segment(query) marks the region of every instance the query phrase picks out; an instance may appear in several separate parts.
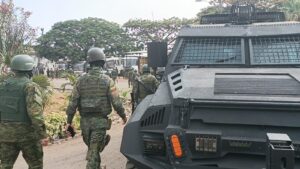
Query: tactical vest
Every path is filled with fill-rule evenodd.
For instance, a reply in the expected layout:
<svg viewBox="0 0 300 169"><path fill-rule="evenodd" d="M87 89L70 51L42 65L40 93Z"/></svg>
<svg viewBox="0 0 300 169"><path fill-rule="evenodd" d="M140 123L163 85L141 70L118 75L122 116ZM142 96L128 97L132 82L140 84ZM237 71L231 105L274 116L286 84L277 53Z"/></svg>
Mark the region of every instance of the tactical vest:
<svg viewBox="0 0 300 169"><path fill-rule="evenodd" d="M138 84L138 90L139 94L138 92L139 99L140 101L144 99L147 95L153 94L153 92L150 92L149 89L154 91L155 90L153 84L154 86L154 80L151 76L153 75L147 74L140 76L140 80L144 85L144 86L140 84ZM144 88L147 87L148 89L148 90Z"/></svg>
<svg viewBox="0 0 300 169"><path fill-rule="evenodd" d="M109 83L109 79L104 75L94 76L87 74L85 78L80 79L79 91L80 97L80 103L79 110L82 115L84 115L90 113L98 113L105 117L107 115L112 111L111 104L108 94L110 85Z"/></svg>
<svg viewBox="0 0 300 169"><path fill-rule="evenodd" d="M0 83L0 121L3 122L19 122L23 123L30 124L30 120L28 116L26 105L26 94L24 90L26 84L30 82L29 78L23 77L25 78L10 78L2 83Z"/></svg>

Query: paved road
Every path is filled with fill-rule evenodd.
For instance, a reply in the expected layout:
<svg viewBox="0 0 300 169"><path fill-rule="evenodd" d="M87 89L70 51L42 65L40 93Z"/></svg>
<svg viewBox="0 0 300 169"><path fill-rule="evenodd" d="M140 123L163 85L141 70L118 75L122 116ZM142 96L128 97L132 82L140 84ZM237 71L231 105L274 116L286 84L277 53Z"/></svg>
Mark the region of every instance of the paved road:
<svg viewBox="0 0 300 169"><path fill-rule="evenodd" d="M44 147L44 169L84 169L86 165L86 161L85 158L87 149L85 144L83 142L81 137L76 138L64 142L60 144L55 144L50 146ZM122 139L123 126L120 124L116 124L112 126L112 129L108 132L112 137L112 138L109 144L101 154L102 164L106 166L106 169L124 169L125 163L126 163L126 159L120 152L121 139ZM14 169L26 169L27 165L26 163L20 153L20 155L15 165ZM129 90L127 80L120 78L117 84L118 88L123 91ZM53 79L52 83L54 87L60 87L62 83L68 82L64 79Z"/></svg>
<svg viewBox="0 0 300 169"><path fill-rule="evenodd" d="M87 148L83 142L81 137L79 137L62 143L60 144L56 144L44 147L44 169L84 169L86 165L86 160L85 160ZM111 130L107 132L112 136L112 138L109 144L101 154L102 164L106 166L106 169L124 169L125 164L127 159L120 153L120 147L122 134L123 130L123 126L118 124L113 126ZM14 169L26 169L27 165L21 155L20 155L15 165Z"/></svg>

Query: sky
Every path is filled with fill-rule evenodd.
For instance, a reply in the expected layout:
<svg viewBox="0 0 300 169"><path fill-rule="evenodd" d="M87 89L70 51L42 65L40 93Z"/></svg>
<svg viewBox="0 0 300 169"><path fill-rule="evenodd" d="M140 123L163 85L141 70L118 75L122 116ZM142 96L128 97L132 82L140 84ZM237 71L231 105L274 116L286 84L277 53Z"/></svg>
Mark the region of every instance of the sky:
<svg viewBox="0 0 300 169"><path fill-rule="evenodd" d="M14 0L15 6L17 7L21 7L33 13L29 20L31 26L39 28L43 28L47 31L50 30L52 25L57 22L75 19L80 19L90 17L96 17L115 22L121 25L128 21L130 19L147 19L156 20L173 17L173 16L181 18L191 18L196 16L199 11L207 6L207 3L203 2L196 2L196 0Z"/></svg>

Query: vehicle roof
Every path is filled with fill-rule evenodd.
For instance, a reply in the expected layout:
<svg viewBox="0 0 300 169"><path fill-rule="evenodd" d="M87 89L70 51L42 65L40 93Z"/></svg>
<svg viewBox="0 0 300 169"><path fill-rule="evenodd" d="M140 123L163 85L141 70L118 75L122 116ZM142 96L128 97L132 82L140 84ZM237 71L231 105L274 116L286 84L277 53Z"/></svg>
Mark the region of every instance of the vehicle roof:
<svg viewBox="0 0 300 169"><path fill-rule="evenodd" d="M300 22L267 22L265 23L256 23L245 25L220 24L200 25L190 25L183 27L179 33L178 37L248 37L263 36L286 35L291 35L300 34Z"/></svg>

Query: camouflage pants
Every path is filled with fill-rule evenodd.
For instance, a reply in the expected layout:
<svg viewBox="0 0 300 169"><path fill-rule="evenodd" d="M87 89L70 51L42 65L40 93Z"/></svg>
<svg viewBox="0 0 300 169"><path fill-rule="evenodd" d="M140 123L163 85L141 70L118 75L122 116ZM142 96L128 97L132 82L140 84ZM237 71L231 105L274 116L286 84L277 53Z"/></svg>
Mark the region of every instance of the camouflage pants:
<svg viewBox="0 0 300 169"><path fill-rule="evenodd" d="M132 83L130 79L128 79L128 83L129 89L131 87Z"/></svg>
<svg viewBox="0 0 300 169"><path fill-rule="evenodd" d="M43 167L43 152L41 143L38 141L29 141L27 142L7 143L0 143L0 158L1 160L0 169L12 169L15 162L20 152L21 150L23 155L23 156L29 167L29 169L42 169Z"/></svg>
<svg viewBox="0 0 300 169"><path fill-rule="evenodd" d="M100 152L104 149L105 145L105 140L107 124L107 119L96 117L82 117L81 120L81 128L82 132L83 140L88 147L87 160L88 160L87 164L86 169L99 169L101 163Z"/></svg>

